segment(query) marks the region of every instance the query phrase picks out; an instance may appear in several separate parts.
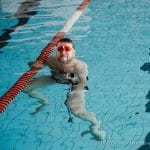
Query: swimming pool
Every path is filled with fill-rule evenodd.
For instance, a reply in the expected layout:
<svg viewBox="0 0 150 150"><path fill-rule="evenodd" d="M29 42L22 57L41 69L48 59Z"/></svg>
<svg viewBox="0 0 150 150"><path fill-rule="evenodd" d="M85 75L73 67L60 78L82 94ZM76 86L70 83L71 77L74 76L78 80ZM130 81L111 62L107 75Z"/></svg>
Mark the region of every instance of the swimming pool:
<svg viewBox="0 0 150 150"><path fill-rule="evenodd" d="M97 118L102 121L102 128L107 132L107 137L103 142L97 141L89 134L80 135L87 130L89 123L74 117L74 123L68 123L68 114L64 102L68 89L68 85L55 85L40 89L49 99L49 105L41 108L38 113L34 114L35 110L42 105L37 100L29 97L23 93L18 94L6 110L0 117L0 146L2 150L9 150L13 149L18 150L30 149L45 150L57 150L61 149L74 150L82 149L107 150L129 150L140 149L144 150L149 148L148 142L150 142L150 132L149 126L150 122L149 111L150 106L149 103L150 96L149 79L149 52L150 20L149 16L150 12L150 2L147 0L138 1L140 0L113 0L103 1L96 0L91 2L80 18L65 36L74 40L78 58L84 61L88 64L89 72L89 78L88 85L90 90L86 94L87 107L96 114ZM67 20L72 15L76 8L82 1L80 0L73 1L65 0L60 1L56 0L5 0L1 0L1 19L0 32L1 36L0 51L0 75L0 95L4 94L28 68L28 62L37 58L41 51L53 37L64 25ZM49 74L48 68L44 68L36 75L39 76Z"/></svg>

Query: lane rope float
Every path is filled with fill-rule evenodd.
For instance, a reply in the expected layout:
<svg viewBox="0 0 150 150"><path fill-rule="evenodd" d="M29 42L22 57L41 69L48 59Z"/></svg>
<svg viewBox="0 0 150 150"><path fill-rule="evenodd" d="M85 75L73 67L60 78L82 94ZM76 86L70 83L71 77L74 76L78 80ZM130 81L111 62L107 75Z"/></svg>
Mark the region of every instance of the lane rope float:
<svg viewBox="0 0 150 150"><path fill-rule="evenodd" d="M78 19L82 13L83 11L87 6L90 2L92 0L83 0L83 2L79 5L74 13L66 23L63 28L63 29L56 33L56 34L53 38L48 44L42 51L38 58L37 57L37 61L42 61L40 62L45 63L46 60L53 51L53 49L56 45L58 40L59 40L64 37L66 33L70 30L73 25ZM21 91L28 83L32 78L40 69L41 68L32 68L29 70L21 76L15 84L0 98L0 113L4 112L4 111L11 102L16 96L17 94L21 92Z"/></svg>

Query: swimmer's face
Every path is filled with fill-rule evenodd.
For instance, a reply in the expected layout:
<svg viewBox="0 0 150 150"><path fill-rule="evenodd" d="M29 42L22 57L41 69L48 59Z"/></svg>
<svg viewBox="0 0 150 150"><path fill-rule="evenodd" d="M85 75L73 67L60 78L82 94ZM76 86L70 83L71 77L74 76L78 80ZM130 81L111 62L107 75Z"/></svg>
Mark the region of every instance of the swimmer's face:
<svg viewBox="0 0 150 150"><path fill-rule="evenodd" d="M72 43L63 42L59 42L57 46L56 52L56 56L59 61L63 63L66 63L71 60L75 57L75 51L73 47Z"/></svg>

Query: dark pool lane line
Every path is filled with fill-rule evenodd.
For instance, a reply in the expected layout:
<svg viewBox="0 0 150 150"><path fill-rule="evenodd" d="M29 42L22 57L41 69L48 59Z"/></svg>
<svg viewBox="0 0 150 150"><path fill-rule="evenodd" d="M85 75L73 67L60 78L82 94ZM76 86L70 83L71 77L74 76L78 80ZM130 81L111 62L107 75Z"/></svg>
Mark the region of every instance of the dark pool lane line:
<svg viewBox="0 0 150 150"><path fill-rule="evenodd" d="M144 63L140 68L140 69L149 73L150 73L150 62L146 62L148 63ZM147 96L146 94L146 99L148 99L149 101L145 104L146 110L146 112L150 112L150 90L149 89Z"/></svg>
<svg viewBox="0 0 150 150"><path fill-rule="evenodd" d="M140 150L150 150L150 131L145 138L145 139L144 143L146 144L144 144L139 148L137 149Z"/></svg>
<svg viewBox="0 0 150 150"><path fill-rule="evenodd" d="M139 146L138 150L150 150L150 132L146 135L144 143L140 148ZM149 73L150 73L150 62L146 62L148 63L144 63L140 68L140 69ZM146 94L146 99L148 99L149 100L148 103L145 104L146 109L145 112L150 112L150 90L149 89L147 96ZM149 49L150 51L150 48ZM150 53L149 54L150 56Z"/></svg>
<svg viewBox="0 0 150 150"><path fill-rule="evenodd" d="M37 11L32 11L31 9L40 5L40 1L42 0L27 0L23 2L22 2L17 11L14 15L6 17L8 18L12 18L11 17L18 19L18 23L15 25L7 29L2 30L5 32L0 36L0 49L1 49L7 45L9 43L8 40L11 39L11 35L9 35L17 29L15 28L19 28L17 27L22 26L26 24L32 15L33 16L37 14ZM4 52L0 50L0 53Z"/></svg>

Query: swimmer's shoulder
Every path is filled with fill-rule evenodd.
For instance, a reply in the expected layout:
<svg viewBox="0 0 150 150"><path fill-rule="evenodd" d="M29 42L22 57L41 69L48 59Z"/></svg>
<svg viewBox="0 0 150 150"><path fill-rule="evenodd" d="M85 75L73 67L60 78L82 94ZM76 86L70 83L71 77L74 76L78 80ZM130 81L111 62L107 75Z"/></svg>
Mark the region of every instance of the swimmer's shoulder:
<svg viewBox="0 0 150 150"><path fill-rule="evenodd" d="M75 59L75 64L74 62L75 66L74 64L75 68L76 69L87 69L87 64L85 62L78 59Z"/></svg>

